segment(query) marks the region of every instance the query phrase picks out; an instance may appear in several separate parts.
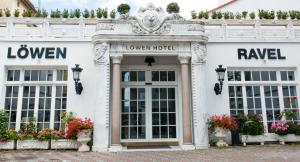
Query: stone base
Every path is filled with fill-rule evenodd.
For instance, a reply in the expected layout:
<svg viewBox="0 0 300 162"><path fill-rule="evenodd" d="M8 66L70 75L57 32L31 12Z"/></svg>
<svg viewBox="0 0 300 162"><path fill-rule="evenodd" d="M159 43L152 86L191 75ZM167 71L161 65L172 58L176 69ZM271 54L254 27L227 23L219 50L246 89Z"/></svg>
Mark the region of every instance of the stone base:
<svg viewBox="0 0 300 162"><path fill-rule="evenodd" d="M181 149L184 150L195 150L195 146L191 144L183 144L182 146L181 144Z"/></svg>
<svg viewBox="0 0 300 162"><path fill-rule="evenodd" d="M97 146L93 146L92 149L93 152L107 152L108 150L108 148L106 147Z"/></svg>
<svg viewBox="0 0 300 162"><path fill-rule="evenodd" d="M195 149L208 149L209 147L209 145L195 145Z"/></svg>
<svg viewBox="0 0 300 162"><path fill-rule="evenodd" d="M109 147L109 152L121 152L123 149L121 145L113 145Z"/></svg>

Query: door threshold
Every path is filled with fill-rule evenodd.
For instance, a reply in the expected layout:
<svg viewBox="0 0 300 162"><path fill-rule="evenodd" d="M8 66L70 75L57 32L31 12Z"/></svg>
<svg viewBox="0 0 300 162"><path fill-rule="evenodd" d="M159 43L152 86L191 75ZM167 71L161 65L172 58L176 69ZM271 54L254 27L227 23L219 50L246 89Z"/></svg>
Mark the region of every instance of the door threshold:
<svg viewBox="0 0 300 162"><path fill-rule="evenodd" d="M126 146L124 147L123 147L122 151L129 152L146 151L177 151L182 149L178 146Z"/></svg>

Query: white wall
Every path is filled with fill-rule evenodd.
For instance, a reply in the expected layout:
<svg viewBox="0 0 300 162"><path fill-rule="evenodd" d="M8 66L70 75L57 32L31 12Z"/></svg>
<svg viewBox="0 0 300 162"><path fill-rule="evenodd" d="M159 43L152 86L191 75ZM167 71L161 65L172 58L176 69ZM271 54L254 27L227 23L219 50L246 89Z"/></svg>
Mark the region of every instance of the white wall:
<svg viewBox="0 0 300 162"><path fill-rule="evenodd" d="M230 67L245 67L250 69L254 67L265 68L278 68L282 67L286 68L291 67L299 69L300 67L300 62L299 64L300 57L299 53L300 49L300 43L208 43L207 48L208 52L207 71L207 77L206 81L207 87L207 97L208 113L213 114L222 114L224 113L229 114L229 103L228 86L227 75L226 75L223 88L223 91L221 95L215 95L213 88L217 80L215 69L220 64L227 68ZM248 49L253 48L281 48L281 55L286 56L286 60L238 60L237 49L240 48L244 48ZM295 75L297 83L299 84L299 71L295 71ZM299 96L299 87L297 87L298 93Z"/></svg>

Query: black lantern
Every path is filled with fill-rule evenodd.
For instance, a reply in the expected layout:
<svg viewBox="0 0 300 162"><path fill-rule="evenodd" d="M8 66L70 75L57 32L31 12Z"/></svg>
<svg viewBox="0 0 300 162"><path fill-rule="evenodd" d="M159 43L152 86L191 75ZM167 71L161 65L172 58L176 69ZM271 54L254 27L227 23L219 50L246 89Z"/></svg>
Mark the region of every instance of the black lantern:
<svg viewBox="0 0 300 162"><path fill-rule="evenodd" d="M148 63L148 66L152 66L152 63L155 63L155 61L154 57L150 56L146 56L145 60L143 61L146 63Z"/></svg>
<svg viewBox="0 0 300 162"><path fill-rule="evenodd" d="M75 86L76 94L79 94L80 95L83 89L82 83L78 81L80 81L80 73L81 73L83 69L79 67L79 64L75 64L75 66L76 67L72 68L73 76L73 78L75 82Z"/></svg>
<svg viewBox="0 0 300 162"><path fill-rule="evenodd" d="M226 68L222 68L222 65L218 65L220 66L216 69L214 70L216 71L219 83L215 83L214 92L215 90L216 95L217 95L221 94L222 90L223 83L225 76Z"/></svg>

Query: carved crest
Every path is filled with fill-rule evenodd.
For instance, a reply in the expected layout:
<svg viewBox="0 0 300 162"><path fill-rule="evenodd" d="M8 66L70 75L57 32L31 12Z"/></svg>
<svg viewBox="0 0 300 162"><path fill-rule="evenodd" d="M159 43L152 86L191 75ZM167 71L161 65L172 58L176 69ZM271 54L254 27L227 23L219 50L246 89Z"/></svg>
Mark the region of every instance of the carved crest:
<svg viewBox="0 0 300 162"><path fill-rule="evenodd" d="M140 8L136 17L134 18L138 21L134 21L132 25L133 25L133 32L137 33L138 34L166 34L170 32L171 30L171 25L168 23L166 23L167 18L168 20L167 16L164 11L161 7L156 8L153 3L149 3L146 8Z"/></svg>
<svg viewBox="0 0 300 162"><path fill-rule="evenodd" d="M107 43L103 43L101 44L97 44L95 47L95 54L94 61L99 64L109 63L108 62L109 57L108 55L108 51L109 45Z"/></svg>

